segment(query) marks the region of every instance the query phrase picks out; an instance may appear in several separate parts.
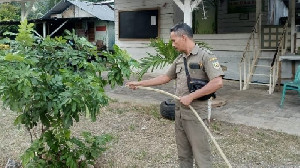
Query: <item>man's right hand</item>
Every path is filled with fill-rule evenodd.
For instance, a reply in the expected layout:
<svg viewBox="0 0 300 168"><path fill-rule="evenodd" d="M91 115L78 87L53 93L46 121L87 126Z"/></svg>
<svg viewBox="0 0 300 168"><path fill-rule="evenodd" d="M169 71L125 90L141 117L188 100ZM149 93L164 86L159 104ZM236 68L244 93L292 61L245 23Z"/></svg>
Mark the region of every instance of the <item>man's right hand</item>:
<svg viewBox="0 0 300 168"><path fill-rule="evenodd" d="M141 86L141 82L133 81L131 82L127 82L126 85L127 87L128 85L130 89L136 90L138 86Z"/></svg>
<svg viewBox="0 0 300 168"><path fill-rule="evenodd" d="M160 76L150 79L146 80L138 81L127 82L126 85L130 87L128 88L135 89L133 90L137 89L138 86L142 86L146 87L150 86L154 86L167 83L168 82L172 79L166 75L160 75Z"/></svg>

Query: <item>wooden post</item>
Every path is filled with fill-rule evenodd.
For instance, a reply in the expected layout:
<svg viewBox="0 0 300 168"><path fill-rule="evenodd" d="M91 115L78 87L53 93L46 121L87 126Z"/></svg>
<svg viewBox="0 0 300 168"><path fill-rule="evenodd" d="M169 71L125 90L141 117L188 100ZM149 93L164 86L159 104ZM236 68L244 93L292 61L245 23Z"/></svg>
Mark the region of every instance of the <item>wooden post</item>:
<svg viewBox="0 0 300 168"><path fill-rule="evenodd" d="M281 72L282 63L279 59L278 64L278 90L280 93L281 89L281 81L282 83Z"/></svg>
<svg viewBox="0 0 300 168"><path fill-rule="evenodd" d="M256 0L256 18L259 18L259 22L256 32L257 30L257 51L258 49L260 53L261 49L261 25L262 21L261 23L262 18L260 17L262 17L261 12L262 14L262 4L261 0Z"/></svg>
<svg viewBox="0 0 300 168"><path fill-rule="evenodd" d="M291 27L291 53L295 53L295 42L294 40L296 26L295 28L295 9L296 5L295 0L290 0L289 3L289 19Z"/></svg>
<svg viewBox="0 0 300 168"><path fill-rule="evenodd" d="M43 22L43 38L46 38L46 22Z"/></svg>
<svg viewBox="0 0 300 168"><path fill-rule="evenodd" d="M241 66L242 64L240 62L239 66L240 76L240 90L242 90L242 67Z"/></svg>

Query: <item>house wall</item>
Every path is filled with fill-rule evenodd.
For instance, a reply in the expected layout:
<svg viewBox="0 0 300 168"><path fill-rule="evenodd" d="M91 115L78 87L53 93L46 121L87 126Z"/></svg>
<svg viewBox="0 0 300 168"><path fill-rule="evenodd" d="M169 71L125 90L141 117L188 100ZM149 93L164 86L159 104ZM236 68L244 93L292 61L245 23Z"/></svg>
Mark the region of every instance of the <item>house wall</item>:
<svg viewBox="0 0 300 168"><path fill-rule="evenodd" d="M90 14L78 7L73 5L72 5L62 13L62 17L65 18L83 17L94 17L94 16Z"/></svg>
<svg viewBox="0 0 300 168"><path fill-rule="evenodd" d="M121 11L128 11L140 9L159 8L159 37L164 39L167 40L169 39L169 33L170 29L173 25L173 16L174 12L173 7L173 0L156 0L152 1L146 0L118 0L116 1L115 2L115 30L116 34L115 39L117 45L123 49L125 49L130 53L133 58L138 59L147 56L147 52L154 53L156 53L154 49L149 47L150 40L139 40L135 39L129 40L125 40L119 39L118 33L119 31L119 19L118 12Z"/></svg>
<svg viewBox="0 0 300 168"><path fill-rule="evenodd" d="M239 66L242 56L250 35L250 33L234 33L230 34L198 34L194 35L195 42L204 42L208 44L212 49L213 53L217 56L221 65L226 67L225 74L225 78L228 79L239 80L240 70ZM293 78L292 69L292 61L284 60L282 63L282 67L281 78ZM267 51L262 51L261 56L262 59L259 60L258 65L271 65L272 59L276 50L269 50ZM262 76L253 76L253 81L256 81L265 83L269 83L269 78ZM270 73L269 69L265 68L257 68L255 72L257 74L268 74ZM296 66L300 64L300 61L296 61ZM254 53L250 52L247 54L251 55ZM285 80L281 81L285 83Z"/></svg>
<svg viewBox="0 0 300 168"><path fill-rule="evenodd" d="M106 45L109 50L111 50L113 46L115 41L114 33L114 23L112 22L97 20L99 21L95 21L95 43L98 40L102 40L105 45Z"/></svg>
<svg viewBox="0 0 300 168"><path fill-rule="evenodd" d="M300 47L300 32L296 32L295 37L296 35L295 39L296 37L296 48L295 49L296 53L300 54L300 49L299 51Z"/></svg>
<svg viewBox="0 0 300 168"><path fill-rule="evenodd" d="M217 33L219 34L236 33L247 33L251 32L252 29L256 22L257 18L256 19L255 4L253 10L252 11L251 9L249 13L229 13L228 10L228 0L223 0L218 2L217 6L217 10L218 10L216 19L217 21ZM261 0L265 2L263 4L262 19L262 24L269 24L268 17L268 0ZM182 22L183 20L183 11L179 10L181 9L176 6L178 5L174 5L174 23ZM202 7L202 3L200 3L198 7L198 12L202 12L203 14ZM208 12L207 14L206 12L207 17L211 17Z"/></svg>
<svg viewBox="0 0 300 168"><path fill-rule="evenodd" d="M115 16L116 20L115 24L116 36L116 44L123 49L127 50L132 57L136 59L140 59L147 56L147 52L152 54L156 54L154 48L148 46L149 44L149 40L124 40L118 39L118 11L127 10L131 10L143 8L153 8L160 7L160 17L159 21L160 27L160 37L167 41L169 40L170 30L169 30L174 24L183 20L183 13L172 0L159 0L155 1L139 0L119 0L115 2ZM216 55L220 60L221 64L227 67L226 78L233 79L238 79L238 63L241 59L242 53L247 43L251 30L247 33L239 34L221 34L199 35L193 35L196 42L202 41L207 43L212 49ZM163 73L167 70L169 66L162 69L158 69L153 72L157 73ZM251 28L252 30L253 24Z"/></svg>
<svg viewBox="0 0 300 168"><path fill-rule="evenodd" d="M107 41L108 45L108 49L111 50L113 49L113 45L115 44L115 23L113 22L108 22L107 24L108 30L107 28L108 34L108 43Z"/></svg>
<svg viewBox="0 0 300 168"><path fill-rule="evenodd" d="M219 58L220 64L226 67L225 78L230 79L239 80L239 64L251 32L256 22L256 16L255 12L249 13L249 17L246 21L243 14L241 17L239 13L227 13L227 0L223 0L219 5L218 12L218 34L195 34L194 38L197 43L201 41L207 43L212 49L215 55ZM120 46L122 49L126 49L133 58L138 59L147 56L147 52L154 54L155 50L149 46L148 48L149 41L134 40L126 41L118 39L118 11L123 10L132 10L142 8L151 8L160 7L160 35L165 41L169 41L169 30L174 24L183 20L183 13L172 1L164 0L151 1L143 0L117 0L115 3L115 12L116 20L115 24L116 36L116 44ZM274 54L274 51L266 51L262 53L262 57L268 57L271 59L266 59L259 62L259 64L264 64L269 65ZM291 77L291 72L288 70L290 66L288 62L283 64L283 69L288 69L283 71L282 77ZM267 15L268 3L264 3L264 14L262 18L262 24L268 24L268 19ZM268 78L254 77L252 79L261 82L268 82ZM164 67L166 68L155 70L154 73L165 73L169 66ZM258 73L270 74L268 70L262 70Z"/></svg>
<svg viewBox="0 0 300 168"><path fill-rule="evenodd" d="M95 21L95 43L98 40L102 40L104 45L108 46L107 41L108 41L107 38L107 22L105 21Z"/></svg>
<svg viewBox="0 0 300 168"><path fill-rule="evenodd" d="M285 5L282 0L270 0L268 6L269 4L268 17L268 23L272 25L279 25L280 23L280 21L279 21L281 17L287 17L288 15L288 9Z"/></svg>

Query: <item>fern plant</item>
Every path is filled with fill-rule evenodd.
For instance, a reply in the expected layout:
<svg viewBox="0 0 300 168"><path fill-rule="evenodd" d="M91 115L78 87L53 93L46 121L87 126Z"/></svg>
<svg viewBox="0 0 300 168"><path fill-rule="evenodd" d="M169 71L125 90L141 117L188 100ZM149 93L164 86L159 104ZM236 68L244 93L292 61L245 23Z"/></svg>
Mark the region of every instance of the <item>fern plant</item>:
<svg viewBox="0 0 300 168"><path fill-rule="evenodd" d="M141 70L139 73L141 78L150 68L152 73L154 69L162 68L166 66L167 65L174 63L173 62L177 57L180 53L180 52L175 49L172 45L172 41L170 40L166 43L160 38L157 39L151 39L150 45L148 46L153 47L154 47L157 53L154 55L150 54L152 53L147 53L148 57L145 57L140 60L141 62L140 67L141 65ZM197 43L200 47L208 49L212 49L213 48L209 47L207 43L203 42L197 42Z"/></svg>
<svg viewBox="0 0 300 168"><path fill-rule="evenodd" d="M154 47L157 53L154 55L147 53L148 57L145 57L140 60L141 62L141 69L140 74L141 78L151 67L151 72L153 72L153 70L158 68L162 68L167 64L171 64L179 54L179 52L175 50L176 49L172 46L172 42L170 39L168 43L166 43L162 40L164 39L157 38L159 39L151 39L150 45L148 46Z"/></svg>

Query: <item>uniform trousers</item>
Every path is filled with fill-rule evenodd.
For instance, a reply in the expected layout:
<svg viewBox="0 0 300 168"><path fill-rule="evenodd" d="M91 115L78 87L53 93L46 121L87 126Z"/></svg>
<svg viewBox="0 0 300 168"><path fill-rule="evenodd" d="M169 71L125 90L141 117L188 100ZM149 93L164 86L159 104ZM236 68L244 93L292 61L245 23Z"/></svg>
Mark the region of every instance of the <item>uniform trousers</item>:
<svg viewBox="0 0 300 168"><path fill-rule="evenodd" d="M195 163L196 167L201 168L208 168L212 167L211 156L210 145L208 141L207 133L202 125L197 119L195 115L196 119L192 120L183 119L179 114L175 118L175 132L176 140L178 151L178 157L180 168L193 168L193 158L195 159ZM192 113L192 111L189 112Z"/></svg>

